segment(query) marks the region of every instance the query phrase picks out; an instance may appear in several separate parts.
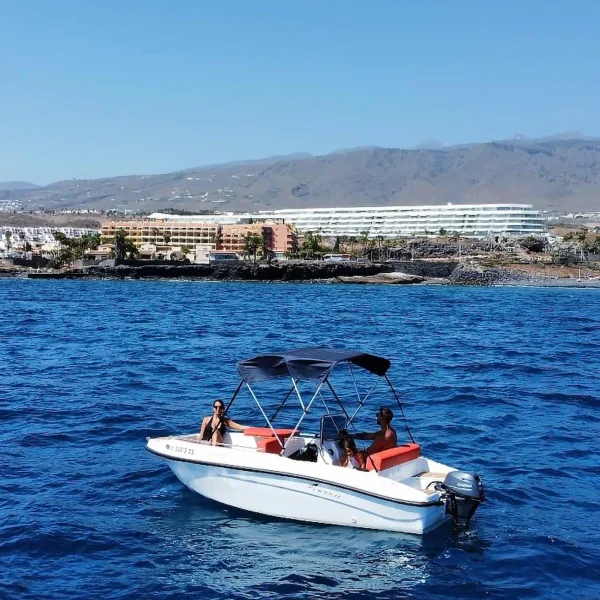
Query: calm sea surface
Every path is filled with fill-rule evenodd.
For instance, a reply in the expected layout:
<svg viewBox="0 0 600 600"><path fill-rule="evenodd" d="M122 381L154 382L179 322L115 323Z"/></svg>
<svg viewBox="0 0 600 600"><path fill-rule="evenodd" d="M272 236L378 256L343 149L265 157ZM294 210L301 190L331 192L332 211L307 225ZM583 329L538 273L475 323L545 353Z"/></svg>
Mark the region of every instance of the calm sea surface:
<svg viewBox="0 0 600 600"><path fill-rule="evenodd" d="M158 282L68 282L0 280L0 599L283 598L384 599L409 598L600 598L600 290L573 289L406 287ZM293 523L247 514L212 503L187 490L161 461L144 450L146 437L196 430L215 397L228 397L237 385L235 362L259 352L316 344L367 349L392 358L391 376L404 399L413 434L430 457L483 475L488 498L465 533L446 528L422 537ZM230 413L239 422L262 424L254 407L245 396ZM364 410L362 427L373 426L373 407Z"/></svg>

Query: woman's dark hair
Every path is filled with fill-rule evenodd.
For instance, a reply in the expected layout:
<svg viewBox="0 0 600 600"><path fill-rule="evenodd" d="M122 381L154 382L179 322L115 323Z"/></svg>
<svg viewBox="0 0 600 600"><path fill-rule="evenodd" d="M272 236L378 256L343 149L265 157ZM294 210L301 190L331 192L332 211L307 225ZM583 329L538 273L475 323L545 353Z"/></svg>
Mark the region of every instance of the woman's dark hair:
<svg viewBox="0 0 600 600"><path fill-rule="evenodd" d="M348 437L343 440L343 448L346 450L351 450L355 455L358 452L355 441L350 437Z"/></svg>

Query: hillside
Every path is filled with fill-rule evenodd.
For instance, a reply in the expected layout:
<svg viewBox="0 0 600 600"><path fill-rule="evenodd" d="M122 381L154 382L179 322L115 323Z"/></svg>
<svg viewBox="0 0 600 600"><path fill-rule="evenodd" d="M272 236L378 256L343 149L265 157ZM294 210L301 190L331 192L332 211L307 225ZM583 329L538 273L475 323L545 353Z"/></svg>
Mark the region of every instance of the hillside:
<svg viewBox="0 0 600 600"><path fill-rule="evenodd" d="M302 155L298 158L206 167L167 174L126 176L92 180L74 180L58 182L43 188L0 192L0 200L19 201L25 209L85 208L155 210L166 208L197 210L251 210L285 208L372 205L406 205L448 203L530 203L539 208L555 211L600 210L600 139L548 139L543 141L494 142L439 149L399 149L367 147L316 157Z"/></svg>
<svg viewBox="0 0 600 600"><path fill-rule="evenodd" d="M15 190L32 189L40 187L38 185L27 182L19 181L8 181L4 182L0 182L0 192L5 190L10 191Z"/></svg>

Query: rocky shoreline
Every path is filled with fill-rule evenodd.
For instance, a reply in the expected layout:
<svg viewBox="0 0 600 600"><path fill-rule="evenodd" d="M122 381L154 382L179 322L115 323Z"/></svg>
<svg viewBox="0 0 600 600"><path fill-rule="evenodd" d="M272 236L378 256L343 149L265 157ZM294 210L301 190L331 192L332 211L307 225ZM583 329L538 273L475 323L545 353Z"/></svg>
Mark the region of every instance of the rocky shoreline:
<svg viewBox="0 0 600 600"><path fill-rule="evenodd" d="M233 263L213 265L182 264L178 265L120 265L116 267L90 267L56 273L29 273L28 278L77 279L187 279L217 281L270 281L293 282L331 280L341 277L366 277L393 272L393 266L382 264L360 263L289 262L278 264L267 264Z"/></svg>
<svg viewBox="0 0 600 600"><path fill-rule="evenodd" d="M97 266L58 272L48 271L43 272L18 269L0 271L0 275L36 279L123 279L142 280L175 279L214 281L277 282L294 282L373 285L422 285L507 286L586 287L600 287L600 278L590 277L557 276L546 272L541 268L526 272L514 266L489 266L471 263L425 261L382 263L351 263L291 262L278 264L244 263L209 265L178 264L172 265L122 265L115 267Z"/></svg>

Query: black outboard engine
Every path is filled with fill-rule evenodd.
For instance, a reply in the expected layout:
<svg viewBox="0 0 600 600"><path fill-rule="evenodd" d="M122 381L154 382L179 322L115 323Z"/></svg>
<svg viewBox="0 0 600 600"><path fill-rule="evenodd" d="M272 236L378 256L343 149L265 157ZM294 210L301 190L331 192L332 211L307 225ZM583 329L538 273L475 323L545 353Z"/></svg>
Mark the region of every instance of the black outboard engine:
<svg viewBox="0 0 600 600"><path fill-rule="evenodd" d="M436 489L444 493L446 497L446 513L451 514L454 520L454 524L460 527L467 527L472 517L480 504L485 501L484 491L482 482L479 476L474 474L458 471L454 471L447 474L443 482L436 485Z"/></svg>

